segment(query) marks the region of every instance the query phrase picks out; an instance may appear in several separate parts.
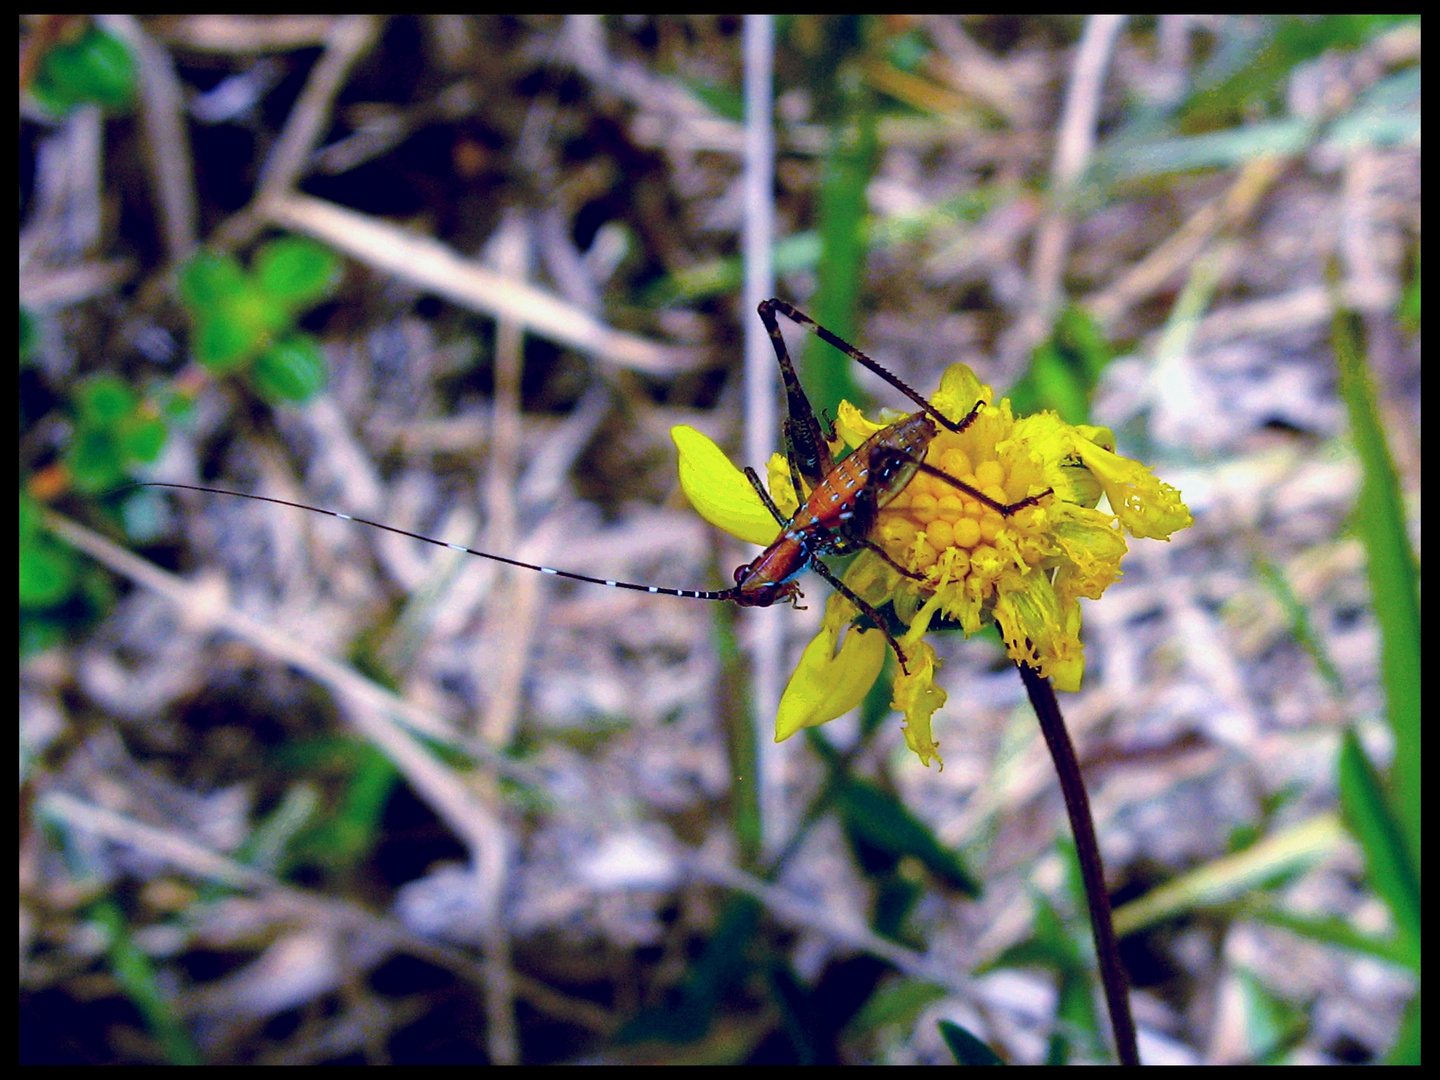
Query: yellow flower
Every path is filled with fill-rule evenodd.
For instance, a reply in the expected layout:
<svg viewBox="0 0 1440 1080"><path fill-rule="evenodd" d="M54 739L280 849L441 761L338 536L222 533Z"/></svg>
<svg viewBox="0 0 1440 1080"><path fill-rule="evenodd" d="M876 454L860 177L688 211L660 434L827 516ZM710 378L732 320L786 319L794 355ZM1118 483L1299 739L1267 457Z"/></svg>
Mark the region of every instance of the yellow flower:
<svg viewBox="0 0 1440 1080"><path fill-rule="evenodd" d="M1079 599L1097 599L1120 574L1120 561L1127 549L1124 533L1162 540L1193 522L1177 491L1141 464L1114 453L1114 437L1104 428L1070 425L1050 411L1015 419L1008 398L994 405L992 392L962 363L949 367L931 404L954 421L985 404L962 432L939 431L928 447L926 464L1005 506L1039 495L1038 503L1005 515L940 477L920 471L881 508L869 538L912 577L899 573L884 557L866 549L854 560L842 579L849 589L879 611L889 605L902 629L895 631L907 661L895 680L892 705L906 716L905 740L925 763L940 756L931 731L931 717L945 702L945 692L934 682L939 660L923 636L937 618L973 634L989 621L997 623L1011 658L1052 679L1058 690L1078 691L1084 667ZM854 604L839 594L830 598L820 633L807 648L781 702L776 740L841 715L860 702L880 673L886 646L879 632L841 632L858 614ZM780 532L747 481L700 433L677 428L682 487L705 519L745 539L764 544ZM852 405L840 404L837 433L852 448L886 425L867 421ZM784 461L776 454L769 467L772 494L785 515L798 505ZM1102 492L1115 514L1096 509ZM748 523L747 533L731 526Z"/></svg>

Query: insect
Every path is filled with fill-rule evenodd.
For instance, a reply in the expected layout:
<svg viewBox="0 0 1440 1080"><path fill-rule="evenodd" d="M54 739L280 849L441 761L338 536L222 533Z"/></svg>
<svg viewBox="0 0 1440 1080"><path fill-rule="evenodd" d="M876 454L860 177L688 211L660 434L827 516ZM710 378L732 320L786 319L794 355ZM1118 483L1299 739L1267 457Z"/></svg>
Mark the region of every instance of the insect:
<svg viewBox="0 0 1440 1080"><path fill-rule="evenodd" d="M869 538L880 510L920 472L933 476L1007 517L1042 500L1051 490L1006 505L923 461L928 447L941 428L962 433L979 416L983 400L958 422L948 419L901 379L785 301L770 298L757 308L777 355L789 412L782 427L794 491L805 498L793 516L785 518L751 467L744 473L781 530L775 540L755 559L736 568L733 587L721 590L690 590L619 581L542 566L448 542L361 517L276 498L185 484L149 483L141 485L234 496L304 510L354 522L496 562L570 580L659 595L734 603L742 607L769 607L786 600L797 609L803 596L796 579L808 567L851 601L884 634L904 669L908 658L881 613L854 592L820 559L870 549L902 575L918 580L923 577L900 565ZM829 446L836 436L833 422L821 426L801 386L780 330L779 314L808 330L887 382L920 408L877 432L847 456L837 462Z"/></svg>

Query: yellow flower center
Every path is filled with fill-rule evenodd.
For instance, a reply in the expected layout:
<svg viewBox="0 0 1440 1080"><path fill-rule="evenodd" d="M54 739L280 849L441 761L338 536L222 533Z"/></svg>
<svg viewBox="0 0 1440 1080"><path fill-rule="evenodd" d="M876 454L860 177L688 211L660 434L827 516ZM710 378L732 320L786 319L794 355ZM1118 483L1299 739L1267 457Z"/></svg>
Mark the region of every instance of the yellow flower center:
<svg viewBox="0 0 1440 1080"><path fill-rule="evenodd" d="M991 598L998 578L1009 568L1023 572L1039 564L1048 551L1045 508L1031 505L1007 516L958 487L932 475L920 472L880 513L873 538L901 565L925 576L928 587L957 586L972 604ZM930 445L926 462L997 503L1011 505L1045 488L1041 468L1021 446L1006 439L1013 424L1006 412L989 406L964 433L940 432Z"/></svg>

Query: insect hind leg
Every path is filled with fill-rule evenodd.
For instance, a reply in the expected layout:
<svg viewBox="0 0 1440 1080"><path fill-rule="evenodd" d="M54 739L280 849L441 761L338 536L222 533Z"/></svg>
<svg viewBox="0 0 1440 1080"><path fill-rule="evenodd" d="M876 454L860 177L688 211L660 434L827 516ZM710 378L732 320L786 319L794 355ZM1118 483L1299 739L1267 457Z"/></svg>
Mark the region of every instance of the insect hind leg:
<svg viewBox="0 0 1440 1080"><path fill-rule="evenodd" d="M758 311L775 351L786 393L788 417L784 425L786 449L792 472L810 488L815 487L831 470L834 464L828 440L834 437L833 423L826 432L818 421L793 365L772 307L783 302L772 300L761 302ZM801 487L797 481L797 495Z"/></svg>
<svg viewBox="0 0 1440 1080"><path fill-rule="evenodd" d="M978 415L985 402L977 402L968 415L958 422L945 417L925 398L897 376L854 346L820 325L789 303L776 298L760 302L759 313L774 343L778 354L785 349L778 327L777 312L839 350L852 360L875 374L919 406L921 410L949 431L957 433L966 429ZM793 377L787 353L781 363L783 372L787 367Z"/></svg>

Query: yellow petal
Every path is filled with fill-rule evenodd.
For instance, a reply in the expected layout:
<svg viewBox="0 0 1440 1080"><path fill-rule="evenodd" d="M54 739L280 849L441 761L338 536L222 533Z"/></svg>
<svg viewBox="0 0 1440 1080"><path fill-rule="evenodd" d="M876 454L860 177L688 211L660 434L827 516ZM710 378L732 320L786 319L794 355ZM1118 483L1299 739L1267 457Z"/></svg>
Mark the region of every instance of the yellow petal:
<svg viewBox="0 0 1440 1080"><path fill-rule="evenodd" d="M1117 454L1084 438L1076 438L1076 449L1087 467L1100 481L1115 513L1127 531L1136 537L1168 540L1172 533L1194 523L1176 488L1156 478L1148 467Z"/></svg>
<svg viewBox="0 0 1440 1080"><path fill-rule="evenodd" d="M1065 498L1077 506L1094 509L1098 504L1103 491L1099 481L1080 458L1069 453L1061 466L1061 471L1069 481L1073 489ZM1074 425L1074 433L1105 450L1113 452L1117 444L1111 429L1090 425Z"/></svg>
<svg viewBox="0 0 1440 1080"><path fill-rule="evenodd" d="M1078 601L1063 602L1046 575L1034 573L1013 579L997 593L993 614L1013 661L1027 663L1042 675L1054 679L1057 690L1078 691L1083 674L1083 647L1080 640L1081 614Z"/></svg>
<svg viewBox="0 0 1440 1080"><path fill-rule="evenodd" d="M743 472L734 466L716 444L701 432L686 425L677 425L670 430L679 455L678 471L682 489L696 511L708 522L738 538L763 547L769 545L777 536L779 527L756 493Z"/></svg>
<svg viewBox="0 0 1440 1080"><path fill-rule="evenodd" d="M1011 439L1022 444L1047 466L1045 481L1055 492L1056 501L1091 508L1097 505L1102 493L1101 483L1086 466L1077 452L1076 445L1089 431L1101 439L1108 435L1107 429L1071 426L1050 410L1018 418L1015 422ZM1114 436L1109 436L1112 447Z"/></svg>
<svg viewBox="0 0 1440 1080"><path fill-rule="evenodd" d="M1088 425L1075 425L1075 431L1078 435L1103 449L1113 452L1116 447L1116 440L1112 430L1107 427Z"/></svg>
<svg viewBox="0 0 1440 1080"><path fill-rule="evenodd" d="M778 452L773 453L767 467L768 488L772 499L783 515L793 517L800 504L796 494L787 459Z"/></svg>
<svg viewBox="0 0 1440 1080"><path fill-rule="evenodd" d="M842 400L837 407L836 432L845 445L853 449L860 445L877 432L884 429L885 425L869 421L858 408L846 400Z"/></svg>
<svg viewBox="0 0 1440 1080"><path fill-rule="evenodd" d="M958 421L969 414L977 402L991 403L993 392L989 386L980 382L973 370L963 363L958 362L949 366L943 374L937 392L931 397L931 402L940 413L953 421Z"/></svg>
<svg viewBox="0 0 1440 1080"><path fill-rule="evenodd" d="M944 764L932 735L932 719L934 712L943 706L948 698L946 692L935 683L934 677L938 662L934 649L927 641L912 646L907 644L907 673L903 671L896 676L893 692L892 707L903 712L907 721L903 730L908 747L919 756L923 764L928 767L931 757Z"/></svg>
<svg viewBox="0 0 1440 1080"><path fill-rule="evenodd" d="M1122 558L1128 550L1124 534L1116 525L1116 519L1111 515L1083 507L1062 505L1056 509L1052 534L1055 547L1065 556L1059 562L1054 580L1056 591L1063 598L1085 597L1089 599L1099 599L1103 593L1121 574L1120 567Z"/></svg>
<svg viewBox="0 0 1440 1080"><path fill-rule="evenodd" d="M835 650L836 639L842 627L833 627L828 621L807 647L782 696L776 720L776 741L780 743L803 728L820 725L838 717L860 704L879 676L888 646L883 634L876 630L862 632L850 627L836 655Z"/></svg>

